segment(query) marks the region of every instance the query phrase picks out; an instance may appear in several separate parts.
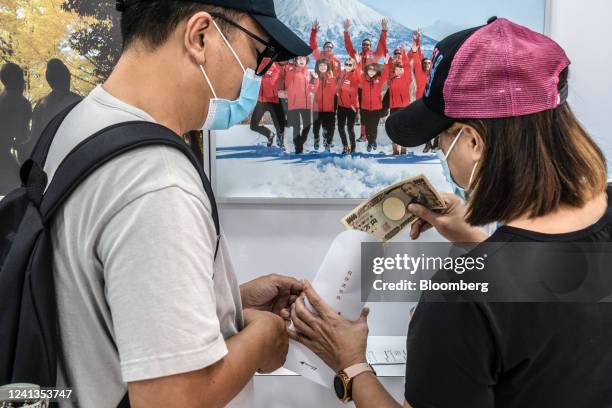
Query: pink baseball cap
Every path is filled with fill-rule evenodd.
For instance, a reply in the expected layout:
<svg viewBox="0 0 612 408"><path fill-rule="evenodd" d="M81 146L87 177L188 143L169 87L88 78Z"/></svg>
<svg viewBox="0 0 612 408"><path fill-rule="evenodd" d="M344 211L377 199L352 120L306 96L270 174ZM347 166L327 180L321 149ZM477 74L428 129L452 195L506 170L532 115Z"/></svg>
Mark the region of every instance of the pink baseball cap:
<svg viewBox="0 0 612 408"><path fill-rule="evenodd" d="M447 129L458 119L478 119L523 116L556 108L567 100L568 88L558 89L560 73L571 64L563 49L550 38L503 18L492 17L486 25L455 33L439 42L433 52L431 73L423 98L391 116L386 123L386 129L389 136L395 143L409 147L418 146L432 139Z"/></svg>

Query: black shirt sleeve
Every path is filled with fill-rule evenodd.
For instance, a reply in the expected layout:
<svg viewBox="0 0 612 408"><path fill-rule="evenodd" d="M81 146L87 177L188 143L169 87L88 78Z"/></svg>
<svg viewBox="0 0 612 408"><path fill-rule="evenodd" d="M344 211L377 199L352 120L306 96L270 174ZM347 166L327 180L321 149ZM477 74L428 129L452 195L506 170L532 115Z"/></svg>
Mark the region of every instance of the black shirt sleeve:
<svg viewBox="0 0 612 408"><path fill-rule="evenodd" d="M410 324L407 343L407 361L405 385L405 398L413 408L433 408L458 407L481 408L494 407L494 394L493 389L499 364L497 360L494 342L488 320L485 315L476 303L420 303Z"/></svg>

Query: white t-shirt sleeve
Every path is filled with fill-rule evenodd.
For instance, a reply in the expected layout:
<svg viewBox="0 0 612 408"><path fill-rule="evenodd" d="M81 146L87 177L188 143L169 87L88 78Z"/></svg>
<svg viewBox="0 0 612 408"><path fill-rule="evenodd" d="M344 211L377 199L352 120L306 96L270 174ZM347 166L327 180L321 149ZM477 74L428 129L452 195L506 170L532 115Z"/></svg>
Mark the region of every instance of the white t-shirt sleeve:
<svg viewBox="0 0 612 408"><path fill-rule="evenodd" d="M96 252L104 270L106 298L112 315L115 340L119 353L123 381L128 382L156 378L198 370L214 364L227 354L227 348L220 330L213 281L213 270L216 235L210 212L201 199L175 185L150 192L132 201L113 216L100 233Z"/></svg>

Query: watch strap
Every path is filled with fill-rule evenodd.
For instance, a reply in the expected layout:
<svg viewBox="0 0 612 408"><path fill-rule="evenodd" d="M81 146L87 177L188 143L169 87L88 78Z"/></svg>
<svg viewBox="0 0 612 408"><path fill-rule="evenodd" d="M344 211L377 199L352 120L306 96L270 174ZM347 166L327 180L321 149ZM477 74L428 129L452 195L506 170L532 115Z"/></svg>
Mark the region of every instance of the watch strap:
<svg viewBox="0 0 612 408"><path fill-rule="evenodd" d="M353 365L343 370L341 370L345 373L349 380L353 379L354 378L358 375L368 371L372 371L375 375L377 373L375 371L370 364L366 363L360 363Z"/></svg>

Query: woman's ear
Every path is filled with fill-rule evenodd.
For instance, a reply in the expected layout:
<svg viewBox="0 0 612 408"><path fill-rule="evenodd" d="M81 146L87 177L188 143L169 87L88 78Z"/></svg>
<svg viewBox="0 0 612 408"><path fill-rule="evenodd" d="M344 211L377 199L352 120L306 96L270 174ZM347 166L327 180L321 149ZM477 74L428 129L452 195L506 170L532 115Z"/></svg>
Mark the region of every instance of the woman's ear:
<svg viewBox="0 0 612 408"><path fill-rule="evenodd" d="M210 14L206 12L198 12L191 17L186 23L186 27L184 37L184 46L191 57L199 65L204 65L205 61L205 51L208 44L207 40L211 35L211 28L214 28Z"/></svg>
<svg viewBox="0 0 612 408"><path fill-rule="evenodd" d="M466 137L467 144L471 157L474 161L480 161L484 153L484 142L481 136L476 129L469 125L465 125L463 135L462 137Z"/></svg>

